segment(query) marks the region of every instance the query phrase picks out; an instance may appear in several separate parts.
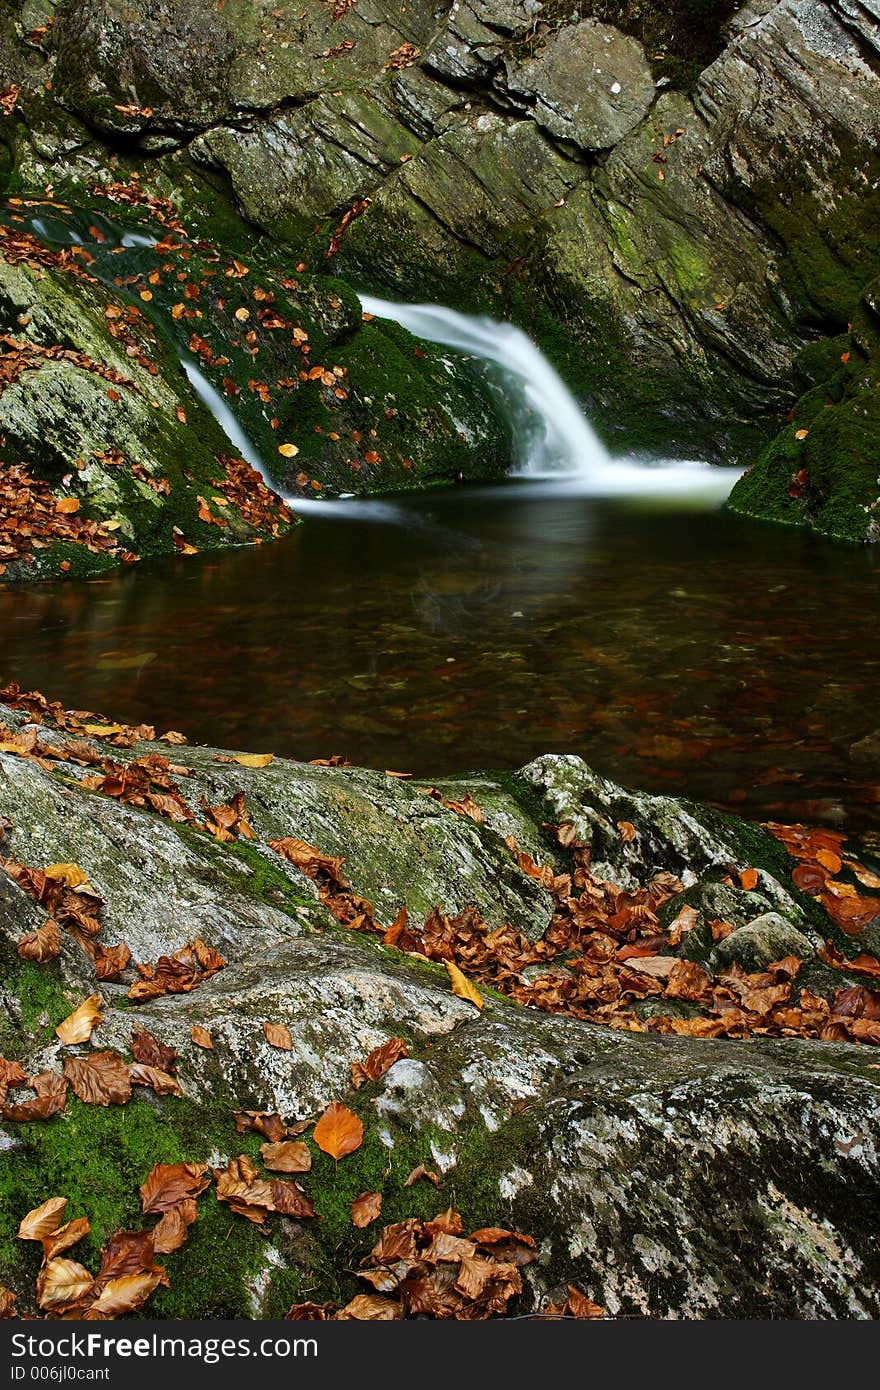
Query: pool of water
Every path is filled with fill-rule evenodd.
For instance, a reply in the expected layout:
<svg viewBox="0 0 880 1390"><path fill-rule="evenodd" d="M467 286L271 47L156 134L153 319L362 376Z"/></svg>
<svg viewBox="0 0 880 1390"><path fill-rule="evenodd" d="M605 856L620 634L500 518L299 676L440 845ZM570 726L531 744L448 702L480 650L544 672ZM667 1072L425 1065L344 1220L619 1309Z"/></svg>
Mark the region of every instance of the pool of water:
<svg viewBox="0 0 880 1390"><path fill-rule="evenodd" d="M512 768L545 751L575 752L616 780L709 800L754 818L809 819L863 832L880 825L880 769L851 748L880 727L880 652L875 630L880 556L797 533L747 522L694 502L589 497L570 486L515 483L495 489L462 489L393 501L320 505L284 542L253 549L148 563L98 581L0 591L0 675L123 720L177 728L202 741L309 759L341 753L356 763L432 775L484 768Z"/></svg>

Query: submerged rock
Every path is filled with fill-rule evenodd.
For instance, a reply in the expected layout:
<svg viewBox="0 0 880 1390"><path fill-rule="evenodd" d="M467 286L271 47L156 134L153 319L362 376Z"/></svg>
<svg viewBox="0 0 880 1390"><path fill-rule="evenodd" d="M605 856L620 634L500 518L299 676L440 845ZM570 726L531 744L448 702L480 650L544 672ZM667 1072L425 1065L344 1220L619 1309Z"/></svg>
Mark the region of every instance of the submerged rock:
<svg viewBox="0 0 880 1390"><path fill-rule="evenodd" d="M874 1317L880 1310L876 1231L880 1093L869 1051L842 1043L764 1040L733 1042L618 1032L520 1007L487 990L482 1011L451 993L445 970L339 926L312 881L268 847L268 839L292 835L344 860L343 870L387 922L403 900L415 911L473 904L492 926L508 920L535 939L550 920L552 896L510 853L507 836L546 863L565 856L546 839L543 822L567 825L592 846L595 869L635 888L665 869L692 881L668 906L674 915L696 889L749 862L760 872L750 919L715 947L729 961L748 936L763 965L772 949L799 950L807 968L822 938L813 904L792 888L782 848L761 831L702 808L621 789L572 757L542 757L513 778L476 777L438 783L439 800L383 773L286 762L249 769L210 749L174 747L177 784L193 808L243 792L256 838L225 843L79 785L90 769L0 754L0 806L10 822L3 853L35 866L76 863L106 900L102 937L128 941L137 960L153 960L198 935L226 957L226 966L189 993L130 1002L125 981L96 983L106 1005L92 1045L127 1051L136 1026L179 1050L184 1099L151 1095L105 1111L70 1098L64 1115L44 1124L4 1122L4 1220L13 1223L50 1188L74 1197L77 1215L93 1210L92 1188L106 1193L94 1245L119 1223L138 1224L136 1189L153 1163L257 1153L258 1137L235 1133L232 1110L267 1110L298 1121L343 1096L365 1121L364 1147L337 1165L313 1148L313 1170L301 1178L323 1220L312 1225L277 1218L266 1243L207 1194L185 1250L169 1258L170 1285L150 1306L159 1317L279 1315L300 1297L349 1297L356 1283L349 1274L375 1238L352 1227L347 1205L364 1190L384 1191L383 1221L457 1206L471 1227L490 1224L526 1231L539 1242L539 1259L527 1269L523 1308L537 1307L571 1281L615 1314L702 1317ZM41 965L19 960L14 944L44 915L0 870L0 944L7 976L0 1033L3 1055L58 1070L65 1055L53 1026L96 985L88 958L67 937L61 958ZM355 1094L349 1066L390 1037L403 1037L409 1055ZM31 1271L26 1251L0 1244L0 1277L28 1302ZM289 1050L268 1044L265 1020L290 1028ZM441 1186L403 1183L420 1162L436 1173ZM110 748L83 742L125 761L156 747ZM452 808L468 794L482 810L483 824ZM219 1241L228 1282L203 1274L219 1257ZM192 1025L209 1031L211 1050L193 1044ZM45 746L61 749L62 734L40 729ZM26 715L5 710L7 723L23 731Z"/></svg>

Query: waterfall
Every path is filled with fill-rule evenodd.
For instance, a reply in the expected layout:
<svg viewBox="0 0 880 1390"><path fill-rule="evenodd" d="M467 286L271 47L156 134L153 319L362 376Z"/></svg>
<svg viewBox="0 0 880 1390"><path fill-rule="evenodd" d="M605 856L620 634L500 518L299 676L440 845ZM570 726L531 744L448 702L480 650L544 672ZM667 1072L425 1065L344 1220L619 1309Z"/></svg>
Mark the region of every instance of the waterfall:
<svg viewBox="0 0 880 1390"><path fill-rule="evenodd" d="M505 379L516 386L519 409L514 420L517 473L531 478L562 477L593 477L612 464L609 456L561 378L529 337L513 324L493 321L487 317L468 316L437 304L408 305L392 303L367 295L359 295L365 313L394 320L416 336L463 351L498 365Z"/></svg>

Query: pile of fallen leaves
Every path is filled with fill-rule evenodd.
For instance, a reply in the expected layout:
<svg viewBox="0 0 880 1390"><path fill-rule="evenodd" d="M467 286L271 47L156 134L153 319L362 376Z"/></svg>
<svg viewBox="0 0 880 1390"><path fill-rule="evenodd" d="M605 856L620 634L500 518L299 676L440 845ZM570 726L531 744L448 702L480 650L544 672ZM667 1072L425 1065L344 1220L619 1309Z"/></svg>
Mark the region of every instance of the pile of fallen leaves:
<svg viewBox="0 0 880 1390"><path fill-rule="evenodd" d="M261 475L241 458L223 456L219 460L226 476L216 484L228 504L232 504L244 520L257 530L266 530L275 538L292 520L292 514L274 491L268 487Z"/></svg>
<svg viewBox="0 0 880 1390"><path fill-rule="evenodd" d="M450 1208L427 1222L412 1218L386 1226L357 1275L373 1292L356 1295L347 1305L335 1313L331 1305L295 1304L287 1313L287 1319L397 1320L406 1317L425 1316L442 1320L481 1320L505 1314L511 1299L523 1292L520 1269L537 1258L537 1245L531 1237L499 1228L483 1228L465 1236L461 1215Z"/></svg>
<svg viewBox="0 0 880 1390"><path fill-rule="evenodd" d="M127 183L119 181L104 183L93 182L89 184L88 191L91 196L103 199L121 206L145 209L151 217L172 231L185 235L184 228L177 215L177 210L171 200L150 193L140 186L138 173L133 171ZM137 108L133 108L131 113L138 114Z"/></svg>
<svg viewBox="0 0 880 1390"><path fill-rule="evenodd" d="M25 463L11 464L0 461L0 576L11 562L33 563L37 553L55 543L64 542L83 546L93 553L107 553L128 562L138 557L126 550L121 551L115 533L120 523L87 519L79 514L80 504L77 498L56 496L49 484L32 477ZM6 357L0 357L0 382Z"/></svg>
<svg viewBox="0 0 880 1390"><path fill-rule="evenodd" d="M98 282L81 265L83 257L79 247L55 249L48 247L36 237L22 228L14 228L0 223L0 256L10 264L25 264L32 268L45 268L62 270L94 284ZM15 208L47 208L54 211L65 212L70 210L64 205L44 200L25 200L9 198L8 205Z"/></svg>
<svg viewBox="0 0 880 1390"><path fill-rule="evenodd" d="M791 955L750 973L735 961L717 973L679 953L700 915L686 905L665 929L660 926L659 910L685 889L673 875L661 871L645 888L626 890L591 873L589 847L576 841L570 824L556 831L560 845L571 853L573 870L559 874L507 841L519 867L542 884L554 901L553 920L541 940L533 944L511 926L489 927L473 906L450 918L436 907L420 926L411 923L405 906L388 929L376 920L372 905L353 890L341 871L343 862L298 839L273 840L269 845L317 883L320 898L336 920L349 928L378 934L385 944L446 965L454 992L481 1008L482 998L474 983L495 988L520 1003L628 1031L674 1033L700 1037L806 1037L880 1044L880 992L844 983L830 1001L797 984L803 962ZM880 960L865 954L848 961L829 941L821 953L823 961L844 971L880 975ZM858 899L860 915L849 914L847 922L874 920L880 912L880 898ZM480 824L480 808L468 797L461 803L443 802ZM633 1006L646 999L658 1000L654 1015L642 1019ZM720 941L735 928L720 920L710 923L714 940ZM759 873L748 866L740 871L740 886L755 887ZM623 822L621 836L631 839L635 829ZM850 865L865 878L870 873L852 860ZM667 1000L676 1007L668 1013L661 1007ZM684 1004L687 1016L677 1016Z"/></svg>

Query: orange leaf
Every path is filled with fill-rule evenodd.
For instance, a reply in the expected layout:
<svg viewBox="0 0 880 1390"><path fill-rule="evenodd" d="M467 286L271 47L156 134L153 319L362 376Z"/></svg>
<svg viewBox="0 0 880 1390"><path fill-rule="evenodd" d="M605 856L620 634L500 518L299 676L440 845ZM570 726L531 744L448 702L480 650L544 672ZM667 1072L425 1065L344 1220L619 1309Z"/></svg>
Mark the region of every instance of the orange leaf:
<svg viewBox="0 0 880 1390"><path fill-rule="evenodd" d="M363 1125L359 1117L339 1102L333 1101L315 1125L312 1138L321 1150L338 1160L357 1150L363 1142Z"/></svg>

